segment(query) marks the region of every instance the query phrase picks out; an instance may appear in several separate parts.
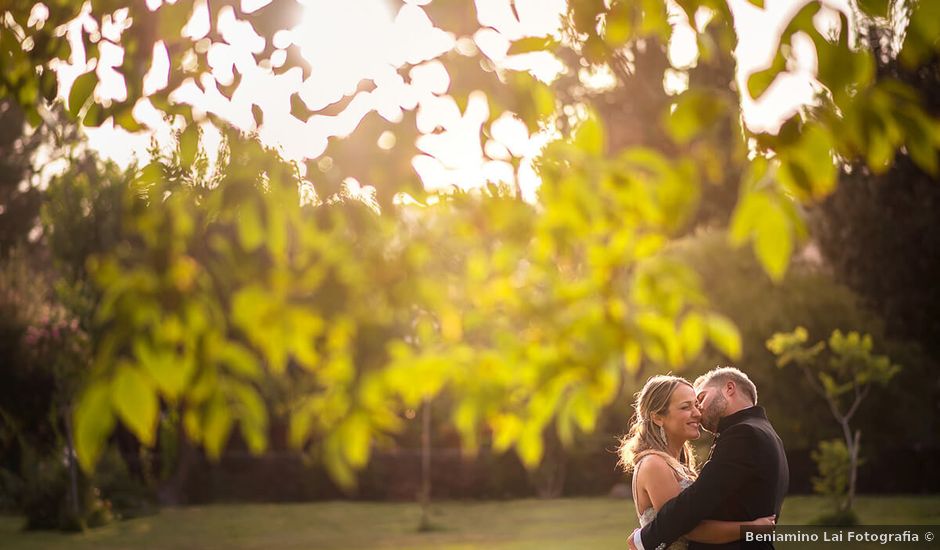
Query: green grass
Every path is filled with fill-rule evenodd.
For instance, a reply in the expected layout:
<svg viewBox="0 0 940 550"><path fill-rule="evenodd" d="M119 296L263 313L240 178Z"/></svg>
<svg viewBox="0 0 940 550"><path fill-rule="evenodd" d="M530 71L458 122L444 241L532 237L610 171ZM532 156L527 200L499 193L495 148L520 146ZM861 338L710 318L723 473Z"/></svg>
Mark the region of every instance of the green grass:
<svg viewBox="0 0 940 550"><path fill-rule="evenodd" d="M469 502L452 501L433 504L431 517L435 529L421 534L417 530L420 511L416 504L336 502L296 504L238 504L165 509L154 516L119 522L80 534L21 532L22 518L0 515L0 548L33 549L208 549L363 549L370 548L513 549L624 548L625 537L637 524L631 501L600 498ZM940 496L920 497L862 497L856 506L864 524L940 524ZM790 497L785 503L781 518L783 524L805 524L823 511L826 503L818 497Z"/></svg>

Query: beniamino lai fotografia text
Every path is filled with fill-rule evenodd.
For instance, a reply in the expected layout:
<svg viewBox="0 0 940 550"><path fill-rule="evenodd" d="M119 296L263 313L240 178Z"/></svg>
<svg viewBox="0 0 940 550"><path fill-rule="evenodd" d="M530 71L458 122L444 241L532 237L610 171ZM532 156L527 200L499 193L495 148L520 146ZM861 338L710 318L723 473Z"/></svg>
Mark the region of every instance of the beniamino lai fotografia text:
<svg viewBox="0 0 940 550"><path fill-rule="evenodd" d="M744 531L744 542L764 542L774 543L797 542L868 543L886 544L891 543L908 543L928 542L932 541L934 537L924 537L919 533L909 529L899 530L895 532L873 532L868 530L855 528L851 529L831 529L816 531L810 531L800 530L784 532L776 531L768 532L748 530Z"/></svg>

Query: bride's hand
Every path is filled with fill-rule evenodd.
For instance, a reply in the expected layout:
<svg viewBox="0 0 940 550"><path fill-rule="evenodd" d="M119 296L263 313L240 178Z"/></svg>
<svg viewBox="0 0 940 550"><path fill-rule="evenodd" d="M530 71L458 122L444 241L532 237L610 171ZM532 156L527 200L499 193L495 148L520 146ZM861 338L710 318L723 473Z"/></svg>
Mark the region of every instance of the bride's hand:
<svg viewBox="0 0 940 550"><path fill-rule="evenodd" d="M776 515L772 515L760 518L747 522L748 525L760 527L776 525L775 524Z"/></svg>

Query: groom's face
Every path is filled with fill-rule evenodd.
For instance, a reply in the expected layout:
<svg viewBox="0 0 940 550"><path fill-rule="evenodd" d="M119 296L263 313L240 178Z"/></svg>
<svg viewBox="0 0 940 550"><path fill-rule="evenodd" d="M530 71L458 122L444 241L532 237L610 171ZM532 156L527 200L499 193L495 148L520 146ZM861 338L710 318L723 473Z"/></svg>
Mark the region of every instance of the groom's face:
<svg viewBox="0 0 940 550"><path fill-rule="evenodd" d="M728 404L721 391L721 387L717 384L708 384L697 389L697 400L702 413L701 423L702 427L711 432L716 433L719 421L725 414Z"/></svg>

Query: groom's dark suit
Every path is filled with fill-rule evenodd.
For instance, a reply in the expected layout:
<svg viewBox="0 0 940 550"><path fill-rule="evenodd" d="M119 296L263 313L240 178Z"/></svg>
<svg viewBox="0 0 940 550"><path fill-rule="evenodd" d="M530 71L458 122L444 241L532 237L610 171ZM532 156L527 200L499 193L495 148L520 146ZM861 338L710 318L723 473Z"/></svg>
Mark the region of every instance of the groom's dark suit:
<svg viewBox="0 0 940 550"><path fill-rule="evenodd" d="M781 440L769 422L763 408L755 406L740 411L721 419L712 453L695 482L676 497L663 505L652 522L644 527L641 534L644 550L655 550L660 543L668 544L690 531L702 520L745 521L776 514L779 520L782 501L788 488L789 478L788 465ZM690 542L689 549L740 548L741 542L717 545ZM774 548L769 542L762 545L750 542L748 548Z"/></svg>

